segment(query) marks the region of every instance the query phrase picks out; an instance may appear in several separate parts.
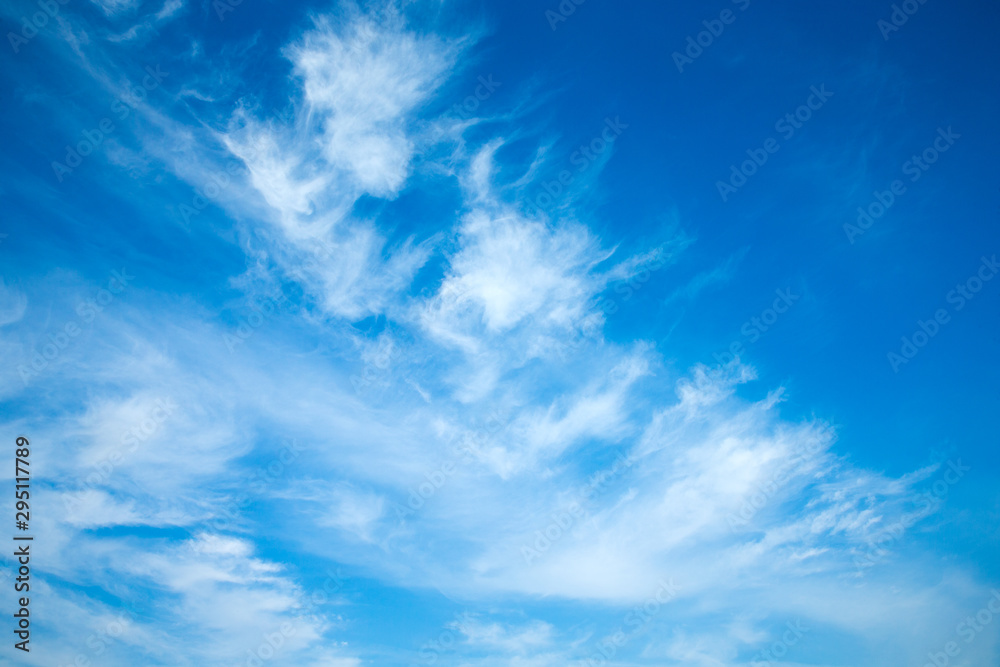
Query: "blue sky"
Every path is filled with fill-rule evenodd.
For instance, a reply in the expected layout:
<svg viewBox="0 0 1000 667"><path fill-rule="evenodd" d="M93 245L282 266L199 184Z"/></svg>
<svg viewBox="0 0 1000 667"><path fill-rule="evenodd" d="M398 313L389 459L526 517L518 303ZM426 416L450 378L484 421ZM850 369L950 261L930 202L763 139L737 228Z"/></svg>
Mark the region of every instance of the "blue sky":
<svg viewBox="0 0 1000 667"><path fill-rule="evenodd" d="M0 271L0 417L7 442L22 434L33 442L32 651L0 650L2 664L362 667L366 665L978 666L996 663L1000 654L1000 505L997 445L1000 273L997 6L966 1L809 4L747 0L689 3L386 1L382 3L140 0L3 2ZM15 605L9 554L1 576L5 610Z"/></svg>

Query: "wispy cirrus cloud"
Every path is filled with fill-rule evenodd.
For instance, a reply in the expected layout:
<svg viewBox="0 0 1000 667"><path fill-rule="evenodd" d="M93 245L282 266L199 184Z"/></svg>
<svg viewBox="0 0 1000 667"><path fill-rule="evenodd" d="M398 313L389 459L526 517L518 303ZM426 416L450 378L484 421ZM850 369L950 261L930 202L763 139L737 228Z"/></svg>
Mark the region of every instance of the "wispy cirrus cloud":
<svg viewBox="0 0 1000 667"><path fill-rule="evenodd" d="M785 409L785 386L759 381L754 367L736 362L714 370L670 357L675 352L632 334L611 334L599 300L610 288L680 254L692 243L682 220L646 246L629 253L613 224L600 227L580 212L613 150L604 151L546 213L534 204L552 153L552 138L452 117L441 95L475 38L440 35L395 4L368 12L353 7L317 17L268 56L270 80L231 103L230 78L199 79L137 109L136 146L122 132L121 147L160 169L199 188L229 160L239 165L200 216L166 225L180 269L167 262L54 360L31 406L10 428L29 429L50 445L41 456L54 492L41 504L41 539L73 557L50 560L52 604L74 622L62 635L69 647L110 620L126 598L141 608L112 658L120 664L224 665L272 652L280 663L350 667L383 659L395 638L379 630L398 596L429 612L445 598L476 609L442 626L458 631L455 651L462 664L564 665L593 655L621 627L638 623L617 661L744 665L787 619L804 618L816 633L919 655L908 642L914 631L931 632L985 585L956 564L944 575L920 553L898 570L856 568L855 560L913 509L915 494L939 470L934 465L895 475L867 469L849 457L833 424ZM1 350L7 363L22 359L49 324L73 318L73 295L95 287L75 274L56 273L16 289L0 282ZM239 295L282 297L289 307L261 322L235 351L223 342L245 322L226 313ZM742 250L656 301L668 311L740 276ZM329 565L342 565L378 594L313 602ZM262 112L272 84L291 103L283 120ZM676 580L680 592L666 605L654 596L663 579ZM24 387L8 376L1 387L5 401L24 400ZM447 192L447 201L413 204L406 196L431 190ZM374 365L380 374L360 392L352 379ZM905 543L889 543L886 558L914 554ZM156 17L167 20L181 8L169 2ZM297 442L294 458L282 446L288 437ZM163 216L158 199L143 212ZM242 56L259 40L244 36Z"/></svg>
<svg viewBox="0 0 1000 667"><path fill-rule="evenodd" d="M230 151L246 163L251 183L273 212L264 219L274 224L284 247L283 263L316 292L320 304L331 313L357 318L385 309L387 296L404 290L430 255L427 246L409 241L390 249L374 222L356 217L351 210L362 195L393 199L400 191L411 171L410 162L419 149L420 113L453 66L462 46L431 34L419 34L407 28L402 17L388 7L377 17L349 9L340 22L324 16L284 53L292 61L294 81L301 81L301 91L292 123L285 127L259 120L248 107L237 110L224 140Z"/></svg>

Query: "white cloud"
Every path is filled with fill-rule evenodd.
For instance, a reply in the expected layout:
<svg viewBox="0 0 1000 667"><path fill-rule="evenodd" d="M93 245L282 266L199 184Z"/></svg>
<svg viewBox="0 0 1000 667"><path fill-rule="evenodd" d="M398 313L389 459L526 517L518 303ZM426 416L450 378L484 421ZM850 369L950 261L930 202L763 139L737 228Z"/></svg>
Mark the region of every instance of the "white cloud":
<svg viewBox="0 0 1000 667"><path fill-rule="evenodd" d="M586 272L605 257L585 227L576 225L550 229L544 223L515 217L494 217L477 210L466 219L461 228L461 249L450 261L452 272L442 285L440 296L444 319L478 319L463 325L477 327L481 324L488 334L505 333L529 317L537 318L531 323L542 327L571 328L583 317L589 300L598 289L598 282Z"/></svg>
<svg viewBox="0 0 1000 667"><path fill-rule="evenodd" d="M525 408L509 427L510 437L474 448L476 455L503 479L515 474L542 468L565 454L584 440L591 439L613 441L628 435L633 426L629 423L628 396L637 380L650 374L646 346L639 346L632 354L624 356L604 377L590 381L589 385L544 407Z"/></svg>
<svg viewBox="0 0 1000 667"><path fill-rule="evenodd" d="M328 508L318 520L319 525L337 528L365 541L372 541L372 531L375 525L382 517L385 511L385 498L372 493L363 493L342 485L334 488L323 502Z"/></svg>
<svg viewBox="0 0 1000 667"><path fill-rule="evenodd" d="M133 305L121 303L48 370L46 404L65 411L58 424L36 414L31 422L52 447L38 457L61 492L88 486L79 469L101 470L137 426L146 437L68 511L44 505L43 537L73 557L51 567L65 579L114 591L121 585L162 596L138 645L161 657L184 644L190 664L226 664L290 621L297 627L285 644L289 663L348 667L360 662L328 649L329 618L301 614L305 594L295 570L260 555L255 537L288 534L287 546L319 559L342 559L387 586L440 591L473 600L561 598L615 606L641 604L660 577L677 579L688 618L729 617L757 604L759 615L714 634L679 633L653 653L697 664L728 664L738 649L763 639L762 617L799 613L860 635L897 635L910 618L927 629L956 607L943 586L925 594L902 575L861 576L852 566L854 556L906 511L914 489L934 468L897 478L859 469L833 453L837 433L824 422L783 417L780 386L758 402L743 398L739 388L756 377L752 368L737 364L714 371L698 366L676 379L651 343L616 344L603 339L604 316L595 302L608 287L690 243L683 234L626 258L573 217L533 218L505 196L530 184L530 177L499 184L503 139L486 139L468 160L462 143L439 168L459 177L463 212L426 223L428 240L394 239L383 219L354 212L361 198L396 199L409 186L415 156L434 142L461 141L422 115L457 61L457 44L413 30L390 10L379 16L348 12L336 19L322 18L285 52L291 63L294 112L288 125L261 119L253 103L241 103L220 141L247 166L248 180L227 193L225 204L253 234L244 244L251 267L227 287L274 289L273 269L305 290L304 308L263 325L235 354L226 354L220 314L189 302L146 293ZM558 629L544 620L507 624L472 616L459 626L468 646L503 653L508 664L567 664L568 657L550 652ZM376 339L397 341L397 328L408 331L406 352L383 364L381 346L341 321L386 313L392 321ZM276 433L300 436L304 453L256 491L247 476L274 462ZM473 441L473 458L444 473L454 454L449 436L471 430L481 416L500 412L506 424ZM400 518L389 508L434 474L444 480L417 513ZM0 284L0 323L20 324L27 297ZM413 297L414 278L432 257L441 259L440 283ZM361 366L384 373L371 396L353 392L350 378ZM675 293L693 299L702 288L734 275L729 263ZM143 428L160 399L176 402L176 413L149 429ZM225 514L247 486L262 512ZM201 176L213 169L204 150L185 172ZM631 466L602 476L601 469L615 455L626 455ZM12 328L10 348L27 338L21 326ZM954 574L964 596L977 584ZM583 505L565 526L567 502ZM540 552L529 563L522 556L525 545ZM582 493L595 472L602 483ZM917 562L905 574L927 574ZM225 531L210 527L225 516Z"/></svg>
<svg viewBox="0 0 1000 667"><path fill-rule="evenodd" d="M612 282L633 277L643 271L645 262L666 260L689 241L675 229L661 244L633 257L625 257L607 267L616 249L606 250L585 224L569 219L550 220L527 217L515 205L501 201L494 162L502 141L491 141L474 154L461 181L469 210L455 230L454 244L442 282L434 294L418 304L412 317L436 344L461 352L465 363L453 371L454 396L465 403L489 397L506 376L536 358L548 362L563 355L586 348L583 338L599 342L605 319L597 298Z"/></svg>
<svg viewBox="0 0 1000 667"><path fill-rule="evenodd" d="M301 83L301 99L289 126L257 119L248 107L238 109L223 140L231 152L246 163L253 186L273 210L273 221L280 232L281 250L277 257L286 270L310 289L327 312L353 319L385 310L391 296L406 288L429 254L429 247L408 241L391 248L372 222L354 219L351 210L362 195L393 199L404 187L417 146L421 110L453 67L459 48L434 35L421 35L406 28L402 18L389 9L376 16L349 10L339 21L323 18L285 53L293 64L293 84Z"/></svg>
<svg viewBox="0 0 1000 667"><path fill-rule="evenodd" d="M421 36L405 29L402 18L387 10L381 17L356 15L337 24L326 18L319 19L314 30L307 32L300 43L289 49L289 56L295 64L295 72L304 82L304 100L311 124L318 126L322 153L329 166L347 174L351 182L362 191L378 196L391 196L398 192L406 178L414 147L407 134L414 115L442 82L453 65L457 50L436 36Z"/></svg>
<svg viewBox="0 0 1000 667"><path fill-rule="evenodd" d="M451 624L464 635L467 643L474 646L481 646L507 653L522 654L552 644L553 627L549 624L538 620L524 626L516 627L496 622L488 623L471 616L466 616Z"/></svg>
<svg viewBox="0 0 1000 667"><path fill-rule="evenodd" d="M142 0L91 0L93 4L100 8L108 17L112 17L127 11L137 8L141 4Z"/></svg>

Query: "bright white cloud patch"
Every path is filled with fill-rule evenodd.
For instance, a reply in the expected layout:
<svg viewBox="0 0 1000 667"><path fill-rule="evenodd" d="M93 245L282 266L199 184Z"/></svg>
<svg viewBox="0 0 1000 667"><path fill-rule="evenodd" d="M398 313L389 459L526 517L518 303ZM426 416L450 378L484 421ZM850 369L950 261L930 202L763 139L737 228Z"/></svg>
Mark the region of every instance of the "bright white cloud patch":
<svg viewBox="0 0 1000 667"><path fill-rule="evenodd" d="M305 111L319 128L319 139L325 160L332 168L346 172L354 184L363 191L378 196L393 196L405 182L414 147L408 133L415 114L440 84L454 61L456 50L436 36L421 36L407 30L399 17L389 14L379 19L359 16L336 27L329 19L321 19L314 30L307 32L301 43L289 49L289 56L295 64L295 74L303 79Z"/></svg>
<svg viewBox="0 0 1000 667"><path fill-rule="evenodd" d="M510 212L505 216L477 210L464 220L459 230L459 249L450 262L450 269L436 295L422 308L420 319L427 332L443 344L457 347L470 354L487 353L500 340L523 333L529 333L528 347L520 353L531 355L532 349L545 344L544 337L554 332L564 336L581 327L600 325L602 314L590 312L592 299L603 287L601 278L590 270L607 256L584 227L575 224L554 228L540 221L527 220Z"/></svg>
<svg viewBox="0 0 1000 667"><path fill-rule="evenodd" d="M337 20L322 18L285 52L293 65L292 85L297 88L295 110L289 123L258 119L250 109L242 108L234 115L231 130L224 138L228 148L248 166L251 182L274 212L273 217L284 243L278 259L317 294L321 305L330 312L354 319L386 309L388 296L405 288L428 257L428 249L408 242L389 249L382 233L369 221L355 219L350 211L362 195L393 199L405 185L417 144L421 111L453 66L459 48L434 35L420 35L406 27L402 18L389 9L378 17L355 13Z"/></svg>

